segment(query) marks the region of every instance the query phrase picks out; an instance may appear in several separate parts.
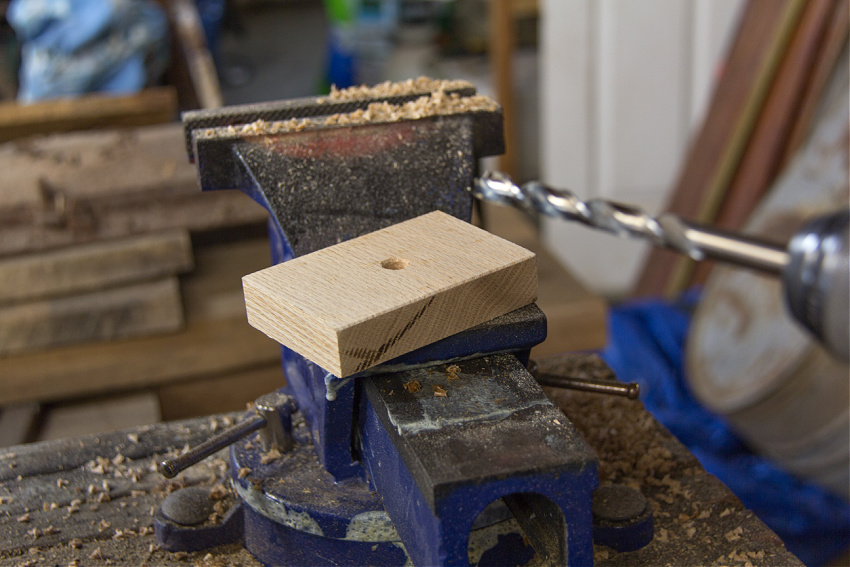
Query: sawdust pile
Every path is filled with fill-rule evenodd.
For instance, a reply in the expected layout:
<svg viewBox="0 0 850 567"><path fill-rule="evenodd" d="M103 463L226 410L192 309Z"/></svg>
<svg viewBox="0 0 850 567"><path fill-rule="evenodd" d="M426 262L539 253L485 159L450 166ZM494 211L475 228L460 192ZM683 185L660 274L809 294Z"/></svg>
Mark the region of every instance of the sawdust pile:
<svg viewBox="0 0 850 567"><path fill-rule="evenodd" d="M422 76L418 78L399 82L392 82L388 81L371 87L363 85L350 87L340 90L332 85L330 93L326 98L316 99L321 104L324 100L329 99L334 102L410 95L419 93L454 90L474 87L471 83L461 80L440 80Z"/></svg>
<svg viewBox="0 0 850 567"><path fill-rule="evenodd" d="M364 100L381 96L391 96L417 93L429 89L420 88L420 80L438 88L414 100L400 104L392 104L385 101L373 102L366 108L347 113L338 113L320 117L300 118L271 122L259 120L244 125L221 128L212 128L196 133L197 138L214 137L218 135L239 136L268 135L339 126L388 123L474 112L493 112L499 110L499 105L491 98L481 95L463 96L451 90L470 85L462 81L437 81L422 78L401 83L385 83L376 87L358 87L332 92L329 98L341 97L345 100L353 99ZM357 97L350 93L360 93Z"/></svg>

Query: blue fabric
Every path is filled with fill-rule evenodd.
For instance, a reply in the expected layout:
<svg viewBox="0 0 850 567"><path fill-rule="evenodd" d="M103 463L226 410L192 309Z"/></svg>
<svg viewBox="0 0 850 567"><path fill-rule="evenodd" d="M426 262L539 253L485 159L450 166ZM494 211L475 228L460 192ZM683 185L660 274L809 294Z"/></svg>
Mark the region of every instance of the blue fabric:
<svg viewBox="0 0 850 567"><path fill-rule="evenodd" d="M707 471L716 476L738 496L746 507L754 512L783 539L787 548L809 566L822 565L846 549L850 540L850 504L814 485L795 478L764 458L752 453L732 431L724 420L701 406L690 392L685 378L684 347L693 309L699 295L695 290L684 295L677 305L661 300L645 300L612 308L609 314L610 339L601 356L622 380L639 382L641 389L641 400L650 412L691 450Z"/></svg>
<svg viewBox="0 0 850 567"><path fill-rule="evenodd" d="M150 0L11 0L6 16L22 45L18 100L24 103L53 98L96 92L119 94L134 93L158 79L167 64L169 53L167 20L161 8Z"/></svg>

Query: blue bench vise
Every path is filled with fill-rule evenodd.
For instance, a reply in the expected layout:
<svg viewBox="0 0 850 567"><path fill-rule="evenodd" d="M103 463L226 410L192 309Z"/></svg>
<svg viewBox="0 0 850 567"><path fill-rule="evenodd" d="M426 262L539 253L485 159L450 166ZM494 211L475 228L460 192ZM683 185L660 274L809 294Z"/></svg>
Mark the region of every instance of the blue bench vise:
<svg viewBox="0 0 850 567"><path fill-rule="evenodd" d="M194 551L237 540L266 565L524 565L535 559L546 565L593 565L592 495L598 483L597 457L563 413L548 398L527 369L530 348L546 337L546 319L534 303L341 380L285 346L281 348L285 386L261 398L238 425L178 458L161 463L160 470L168 477L229 444L232 485L240 501L220 523L211 526L183 524L165 501L154 522L159 543L168 550ZM202 190L241 189L268 210L272 260L276 264L438 209L468 222L472 211L471 188L478 158L503 152L501 109L468 84L411 81L388 93L377 89L321 97L185 113L183 117L189 155L197 163ZM452 398L435 400L431 386L445 382L446 373L487 380L457 380ZM406 386L415 381L421 391Z"/></svg>

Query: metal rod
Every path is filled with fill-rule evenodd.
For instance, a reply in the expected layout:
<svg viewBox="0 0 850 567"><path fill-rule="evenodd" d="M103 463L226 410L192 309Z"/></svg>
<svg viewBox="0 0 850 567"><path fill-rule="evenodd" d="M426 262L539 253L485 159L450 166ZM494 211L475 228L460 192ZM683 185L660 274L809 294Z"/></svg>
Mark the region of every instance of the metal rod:
<svg viewBox="0 0 850 567"><path fill-rule="evenodd" d="M636 383L624 383L608 380L595 380L563 376L538 372L534 376L537 381L542 385L546 386L571 389L604 394L621 396L631 399L637 399L640 392L640 386Z"/></svg>
<svg viewBox="0 0 850 567"><path fill-rule="evenodd" d="M789 255L785 248L774 244L746 237L742 235L734 235L713 229L685 223L684 235L693 245L708 257L718 260L770 273L781 274L789 261Z"/></svg>
<svg viewBox="0 0 850 567"><path fill-rule="evenodd" d="M266 426L266 418L258 413L191 449L187 453L171 459L160 462L157 466L158 471L167 478L173 478L187 468L223 449L252 433Z"/></svg>

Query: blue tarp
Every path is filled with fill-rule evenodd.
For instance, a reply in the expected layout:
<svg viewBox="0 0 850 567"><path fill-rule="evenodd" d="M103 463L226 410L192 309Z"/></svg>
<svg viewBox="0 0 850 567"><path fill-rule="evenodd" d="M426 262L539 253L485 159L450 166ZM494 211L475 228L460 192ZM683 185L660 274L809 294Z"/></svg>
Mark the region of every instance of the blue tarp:
<svg viewBox="0 0 850 567"><path fill-rule="evenodd" d="M676 304L660 300L644 300L612 308L609 314L610 338L602 356L621 380L638 382L641 387L641 400L649 411L690 449L707 471L716 476L738 496L742 502L783 539L787 548L809 566L822 565L846 549L850 542L850 504L814 485L795 478L764 458L752 453L723 420L700 405L689 390L685 377L684 348L693 309L699 296L698 292L689 292Z"/></svg>

